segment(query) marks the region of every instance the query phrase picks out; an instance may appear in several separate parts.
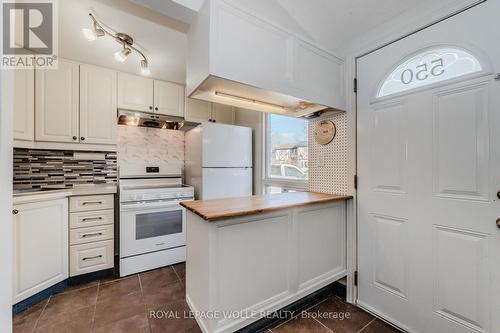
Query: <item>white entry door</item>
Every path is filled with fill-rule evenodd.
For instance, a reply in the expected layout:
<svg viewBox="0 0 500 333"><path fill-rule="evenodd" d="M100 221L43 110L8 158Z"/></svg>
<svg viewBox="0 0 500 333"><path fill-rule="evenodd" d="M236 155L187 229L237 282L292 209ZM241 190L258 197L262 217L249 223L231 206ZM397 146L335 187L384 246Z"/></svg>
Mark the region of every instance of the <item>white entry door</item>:
<svg viewBox="0 0 500 333"><path fill-rule="evenodd" d="M496 77L500 69L500 0L486 2L363 57L358 60L358 241L359 305L411 332L430 333L468 333L475 332L500 333L500 230L496 222L500 215L500 201L496 194L500 189L500 81Z"/></svg>

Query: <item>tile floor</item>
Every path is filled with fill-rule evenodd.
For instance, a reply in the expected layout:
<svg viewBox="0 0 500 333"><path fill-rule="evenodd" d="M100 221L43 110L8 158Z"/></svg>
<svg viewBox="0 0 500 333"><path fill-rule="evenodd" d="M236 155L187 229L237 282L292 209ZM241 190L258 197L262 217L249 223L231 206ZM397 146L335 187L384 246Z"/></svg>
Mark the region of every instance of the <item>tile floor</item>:
<svg viewBox="0 0 500 333"><path fill-rule="evenodd" d="M13 320L15 333L41 332L54 333L102 333L141 333L145 332L154 333L188 333L201 332L195 320L191 318L184 318L183 313L189 313L189 309L185 301L185 264L180 264L147 272L120 279L110 278L70 288L16 315ZM331 297L291 320L267 332L284 333L288 332L301 333L317 332L354 333L393 333L398 331L356 307L345 303L340 298ZM149 315L151 310L162 311L168 314L177 313L182 318L155 318ZM324 313L350 313L350 319L327 318Z"/></svg>

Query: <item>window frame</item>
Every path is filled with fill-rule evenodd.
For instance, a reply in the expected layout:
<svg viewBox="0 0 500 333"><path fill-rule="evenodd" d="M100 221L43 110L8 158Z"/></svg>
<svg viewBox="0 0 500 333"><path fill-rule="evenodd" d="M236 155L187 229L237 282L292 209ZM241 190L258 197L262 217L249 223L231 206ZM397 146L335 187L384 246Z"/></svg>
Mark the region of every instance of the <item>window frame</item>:
<svg viewBox="0 0 500 333"><path fill-rule="evenodd" d="M262 186L262 190L263 194L266 194L266 188L270 186L280 187L284 190L303 191L307 191L309 184L309 178L302 180L288 180L272 178L270 175L271 169L271 120L270 122L271 113L263 113L262 117L262 121L264 130L262 132L263 136L262 140L263 144L262 154L263 154L262 162L263 160Z"/></svg>

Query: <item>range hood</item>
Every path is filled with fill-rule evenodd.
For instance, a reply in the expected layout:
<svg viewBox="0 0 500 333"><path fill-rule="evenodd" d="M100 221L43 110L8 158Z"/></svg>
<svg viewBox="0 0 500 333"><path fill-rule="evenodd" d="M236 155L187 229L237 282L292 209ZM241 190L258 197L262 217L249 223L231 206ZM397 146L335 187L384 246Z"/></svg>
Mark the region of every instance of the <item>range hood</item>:
<svg viewBox="0 0 500 333"><path fill-rule="evenodd" d="M230 105L235 107L259 111L279 114L296 117L302 117L323 110L329 109L329 107L324 105L310 102L305 100L281 93L256 87L246 84L215 76L209 76L189 97L222 104Z"/></svg>
<svg viewBox="0 0 500 333"><path fill-rule="evenodd" d="M253 110L280 114L295 117L306 117L322 111L333 111L343 112L345 108L344 83L344 63L343 59L289 31L284 30L279 22L266 21L257 13L250 9L242 7L247 3L222 0L206 0L201 8L188 33L187 84L187 97Z"/></svg>
<svg viewBox="0 0 500 333"><path fill-rule="evenodd" d="M122 125L143 127L165 129L177 130L186 131L196 127L200 123L191 122L187 121L183 118L171 116L162 115L151 113L124 110L118 109L118 124Z"/></svg>

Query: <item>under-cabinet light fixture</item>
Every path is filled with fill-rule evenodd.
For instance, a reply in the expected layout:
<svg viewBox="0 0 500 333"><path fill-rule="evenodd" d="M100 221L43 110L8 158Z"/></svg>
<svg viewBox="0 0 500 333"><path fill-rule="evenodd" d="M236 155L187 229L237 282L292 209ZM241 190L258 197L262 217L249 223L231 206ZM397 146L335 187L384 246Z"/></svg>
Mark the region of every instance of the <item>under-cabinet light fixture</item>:
<svg viewBox="0 0 500 333"><path fill-rule="evenodd" d="M132 51L136 52L143 58L140 63L141 69L141 73L144 75L150 75L149 63L144 53L137 48L133 46L134 42L132 37L127 34L121 33L115 33L105 29L103 27L97 20L92 13L89 13L89 17L93 20L93 29L86 28L82 29L82 33L87 40L91 42L94 41L100 37L107 35L111 37L122 46L122 49L118 51L114 54L115 59L120 62L124 62Z"/></svg>
<svg viewBox="0 0 500 333"><path fill-rule="evenodd" d="M286 109L284 106L276 104L258 100L241 96L234 95L217 91L214 92L215 96L231 99L249 103L259 105L276 109L280 111L284 111Z"/></svg>

